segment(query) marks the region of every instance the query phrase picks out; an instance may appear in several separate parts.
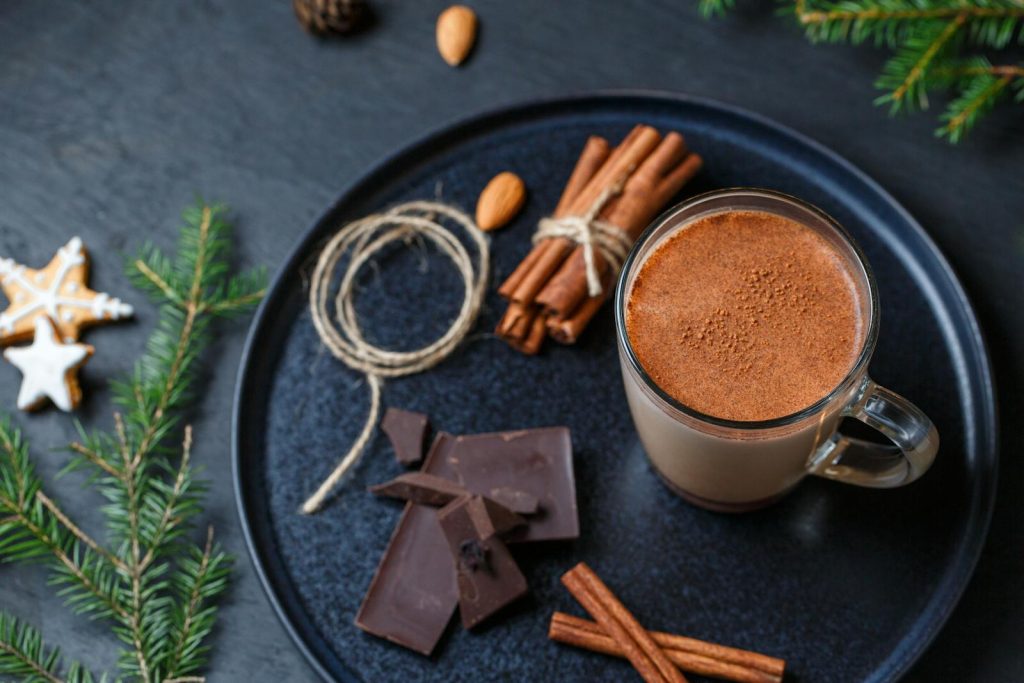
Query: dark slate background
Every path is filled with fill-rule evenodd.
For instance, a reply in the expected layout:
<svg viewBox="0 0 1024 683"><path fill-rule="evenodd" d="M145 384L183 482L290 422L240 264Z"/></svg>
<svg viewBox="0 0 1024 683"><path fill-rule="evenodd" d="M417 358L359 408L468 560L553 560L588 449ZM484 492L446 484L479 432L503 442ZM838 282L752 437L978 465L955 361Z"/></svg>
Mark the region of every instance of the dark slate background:
<svg viewBox="0 0 1024 683"><path fill-rule="evenodd" d="M1013 442L1022 404L1024 332L1024 131L1020 108L1003 108L958 148L933 139L931 115L892 121L872 105L873 81L884 55L870 48L812 47L767 5L710 24L698 18L694 1L475 0L483 25L476 52L465 68L450 70L433 51L433 23L445 3L434 0L376 0L378 24L361 37L322 43L300 31L287 2L240 0L46 2L5 0L0 5L0 252L32 265L44 264L71 235L80 234L94 254L94 287L143 305L120 271L121 256L147 239L171 247L181 209L198 194L231 204L239 228L239 263L277 265L303 230L344 187L379 157L458 116L516 101L607 88L661 88L714 98L768 115L830 146L875 177L920 220L960 273L979 314L993 356L1004 431L1000 492L989 542L974 580L945 630L908 679L912 680L1014 681L1024 677L1024 509L1024 467ZM197 454L213 482L208 511L225 544L239 556L237 577L216 636L212 680L310 681L314 678L272 613L247 558L232 501L229 459L229 412L244 325L222 334L211 355L212 378L196 420ZM51 640L99 670L111 665L115 651L105 626L70 617L37 569L0 566L0 605L36 623ZM85 376L88 401L80 415L87 424L108 425L106 379L128 369L155 321L152 307L140 305L136 322L94 330L87 339L99 349ZM45 476L57 472L73 428L67 417L52 412L16 418L31 440ZM68 508L92 528L97 500L78 491L79 478L70 475L59 486ZM12 366L0 365L0 404L12 408L19 378Z"/></svg>

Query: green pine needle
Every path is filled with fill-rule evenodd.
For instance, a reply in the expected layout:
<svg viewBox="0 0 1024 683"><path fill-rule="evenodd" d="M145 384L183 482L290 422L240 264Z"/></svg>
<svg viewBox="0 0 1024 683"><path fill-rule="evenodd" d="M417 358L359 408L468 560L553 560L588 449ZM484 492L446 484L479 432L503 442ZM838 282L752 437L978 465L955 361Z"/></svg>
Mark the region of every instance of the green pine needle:
<svg viewBox="0 0 1024 683"><path fill-rule="evenodd" d="M0 676L18 676L23 683L91 683L95 680L91 673L76 662L68 663L65 668L58 647L45 645L41 635L36 629L19 621L5 612L0 611ZM66 676L60 673L64 667L67 671Z"/></svg>
<svg viewBox="0 0 1024 683"><path fill-rule="evenodd" d="M212 528L204 546L191 539L206 488L191 461L192 432L182 421L193 402L202 353L211 340L211 324L215 319L237 317L254 307L264 294L266 275L262 270L239 274L232 273L231 239L223 208L200 202L186 211L177 254L171 257L148 245L128 264L131 279L159 305L160 315L144 354L128 377L111 383L119 409L110 432L91 432L78 425L79 440L70 446L75 455L65 469L88 468L89 482L104 500L108 549L86 534L45 494L19 430L0 417L0 560L11 562L35 561L49 564L52 583L74 613L110 620L113 633L125 646L119 659L119 679L156 683L196 675L206 663L209 648L205 641L214 628L217 600L227 588L232 560L212 543ZM0 674L22 675L29 681L93 682L92 674L73 662L61 668L58 650L44 648L39 633L0 613Z"/></svg>
<svg viewBox="0 0 1024 683"><path fill-rule="evenodd" d="M883 72L876 82L876 87L889 92L875 100L879 104L889 103L892 113L928 108L928 77L935 64L956 49L958 36L964 21L928 22L918 27L904 42L883 68Z"/></svg>
<svg viewBox="0 0 1024 683"><path fill-rule="evenodd" d="M940 119L945 123L935 132L954 144L1001 100L1024 103L1024 68L1010 65L994 66L979 56L964 58L963 53L967 48L1001 50L1016 41L1024 44L1024 7L1019 0L794 0L783 4L780 13L792 16L804 30L807 38L814 43L871 43L894 50L875 83L884 93L875 100L876 104L889 106L891 113L927 109L932 92L950 92L955 96ZM699 9L704 17L724 15L733 5L733 0L700 0ZM985 61L985 67L963 65Z"/></svg>
<svg viewBox="0 0 1024 683"><path fill-rule="evenodd" d="M724 16L729 10L733 8L735 4L735 0L699 0L699 11L703 17L707 18Z"/></svg>
<svg viewBox="0 0 1024 683"><path fill-rule="evenodd" d="M959 142L965 133L971 129L983 115L992 109L998 101L1006 95L1012 78L983 73L971 77L967 80L959 96L950 103L940 119L945 123L935 131L937 136L946 138L953 143Z"/></svg>

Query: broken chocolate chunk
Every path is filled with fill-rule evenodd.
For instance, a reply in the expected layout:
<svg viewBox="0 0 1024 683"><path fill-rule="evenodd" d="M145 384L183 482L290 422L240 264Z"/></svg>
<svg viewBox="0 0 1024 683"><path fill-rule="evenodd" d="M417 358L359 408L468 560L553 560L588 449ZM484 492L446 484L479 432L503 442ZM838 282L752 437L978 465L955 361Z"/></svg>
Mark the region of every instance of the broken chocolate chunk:
<svg viewBox="0 0 1024 683"><path fill-rule="evenodd" d="M427 416L422 414L395 408L388 408L381 423L381 429L388 436L398 461L405 466L417 464L422 460L424 443L429 424Z"/></svg>
<svg viewBox="0 0 1024 683"><path fill-rule="evenodd" d="M423 472L409 472L401 475L390 481L370 487L369 491L376 495L401 499L414 503L440 507L463 495L469 494L462 486L448 479Z"/></svg>
<svg viewBox="0 0 1024 683"><path fill-rule="evenodd" d="M508 543L574 539L580 536L570 433L567 427L546 428L455 437L439 456L443 463L433 464L429 472L447 477L451 476L445 470L454 472L454 479L471 492L490 497L495 490L506 486L533 496L538 500L537 514L530 517L528 525L511 532L505 539Z"/></svg>
<svg viewBox="0 0 1024 683"><path fill-rule="evenodd" d="M504 506L487 497L480 496L487 514L487 522L490 526L490 535L504 536L513 530L526 526L527 520L521 516L511 511ZM481 522L481 528L483 528L483 522Z"/></svg>
<svg viewBox="0 0 1024 683"><path fill-rule="evenodd" d="M369 488L373 494L396 498L423 505L442 506L461 496L470 495L466 489L448 479L423 472L404 473L393 480ZM485 504L497 534L503 534L527 523L525 519L501 504L489 498L485 498Z"/></svg>
<svg viewBox="0 0 1024 683"><path fill-rule="evenodd" d="M430 655L443 634L458 602L458 591L451 554L434 509L408 502L375 573L355 620L357 626L368 632L425 655ZM434 441L423 468L436 468L436 473L451 473L441 455L455 438L441 432Z"/></svg>
<svg viewBox="0 0 1024 683"><path fill-rule="evenodd" d="M451 546L440 524L437 510L408 502L374 576L355 621L363 630L426 655L434 649L460 600L462 590L493 588L485 579L517 574L525 593L525 584L496 529L504 524L494 519L482 500L474 506L475 516L490 538L481 539L472 520L473 533ZM422 472L446 479L479 496L492 496L497 489L509 488L537 498L538 507L528 526L513 529L505 538L526 541L576 538L579 532L571 444L568 428L553 428L460 437L439 433L422 466ZM503 591L491 590L483 597L467 595L463 623L477 623L495 610L485 606L508 601L508 594L516 594L506 586ZM468 562L463 562L462 543L465 539L475 541L480 546L469 551ZM513 571L501 569L511 562ZM485 513L478 514L481 502ZM444 509L453 508L455 500Z"/></svg>
<svg viewBox="0 0 1024 683"><path fill-rule="evenodd" d="M453 501L437 512L437 517L454 561L459 594L458 601L462 622L465 628L473 628L505 606L528 593L526 581L505 544L494 532L493 523L488 512L485 500L480 496L468 496Z"/></svg>
<svg viewBox="0 0 1024 683"><path fill-rule="evenodd" d="M539 508L539 502L536 496L526 492L514 489L510 487L498 487L488 491L488 497L497 502L503 505L512 511L522 515L532 515L537 513Z"/></svg>

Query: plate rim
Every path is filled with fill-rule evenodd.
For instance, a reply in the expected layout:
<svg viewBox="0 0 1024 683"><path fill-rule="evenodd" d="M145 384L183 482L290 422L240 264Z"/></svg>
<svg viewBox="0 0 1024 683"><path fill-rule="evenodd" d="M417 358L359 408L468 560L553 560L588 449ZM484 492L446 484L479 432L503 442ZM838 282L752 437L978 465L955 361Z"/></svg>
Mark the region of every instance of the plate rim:
<svg viewBox="0 0 1024 683"><path fill-rule="evenodd" d="M973 499L967 527L976 529L962 545L955 567L940 582L921 612L936 608L937 612L907 647L915 629L909 629L892 651L889 681L903 677L931 645L949 619L974 575L989 533L999 475L999 434L997 397L988 345L973 306L954 268L926 230L901 203L868 174L835 151L807 135L757 112L719 100L660 89L604 89L567 95L516 100L457 117L414 137L377 160L343 187L334 200L304 230L279 267L249 325L236 376L231 417L231 450L232 486L238 516L250 561L274 613L311 668L325 681L357 680L348 676L338 680L298 630L269 575L253 532L242 477L241 420L251 366L258 351L255 346L263 328L267 309L280 297L287 276L308 258L307 253L315 244L321 227L342 204L350 200L362 186L371 185L393 165L426 148L442 145L449 139L510 118L529 118L566 107L593 105L606 106L617 101L641 100L651 104L673 104L713 109L764 128L818 154L867 187L908 225L935 259L966 322L965 341L975 347L974 367L967 374L976 378L983 399L977 409L985 417L983 429L975 424L974 431L981 436L978 446L979 459L990 475L981 478L980 489Z"/></svg>

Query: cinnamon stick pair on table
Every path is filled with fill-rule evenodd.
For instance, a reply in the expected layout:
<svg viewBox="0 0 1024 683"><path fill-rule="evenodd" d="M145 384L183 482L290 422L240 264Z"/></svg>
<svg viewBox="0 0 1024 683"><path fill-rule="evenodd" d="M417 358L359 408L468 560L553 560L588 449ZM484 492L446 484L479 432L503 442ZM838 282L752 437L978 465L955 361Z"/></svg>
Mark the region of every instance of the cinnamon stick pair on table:
<svg viewBox="0 0 1024 683"><path fill-rule="evenodd" d="M680 670L741 683L782 683L785 661L761 654L727 647L671 634L647 631L594 572L584 563L580 563L561 578L563 583L586 611L594 618L594 622L558 612L553 615L549 629L549 639L601 653L628 658L643 679L649 683L686 683Z"/></svg>
<svg viewBox="0 0 1024 683"><path fill-rule="evenodd" d="M662 208L702 166L702 157L689 151L682 136L674 131L664 136L650 126L637 125L614 150L605 139L595 136L588 139L553 214L554 219L586 215L611 187L617 192L601 209L596 218L622 230L632 243ZM615 271L596 248L593 254L594 264L602 286L601 294L592 297L588 290L587 269L584 248L567 238L555 237L540 241L498 289L499 293L509 301L508 309L496 328L497 335L522 352L535 355L548 336L563 344L574 343L614 288Z"/></svg>

